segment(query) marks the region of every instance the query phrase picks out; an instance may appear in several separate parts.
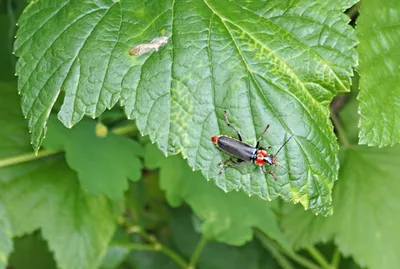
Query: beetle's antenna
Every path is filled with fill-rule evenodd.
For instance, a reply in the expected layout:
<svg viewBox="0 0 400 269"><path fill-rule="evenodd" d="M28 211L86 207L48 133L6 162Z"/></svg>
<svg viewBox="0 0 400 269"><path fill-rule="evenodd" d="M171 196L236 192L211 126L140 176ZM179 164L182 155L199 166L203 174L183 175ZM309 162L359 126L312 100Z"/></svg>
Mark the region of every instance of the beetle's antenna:
<svg viewBox="0 0 400 269"><path fill-rule="evenodd" d="M278 154L281 150L289 141L293 136L292 134L282 145L274 155L274 160ZM290 170L282 166L275 162L275 166L276 165L282 168L283 169L289 174L294 177L294 175L289 171Z"/></svg>
<svg viewBox="0 0 400 269"><path fill-rule="evenodd" d="M274 158L276 158L276 157L280 151L289 141L292 137L294 135L291 135L282 145L274 155Z"/></svg>

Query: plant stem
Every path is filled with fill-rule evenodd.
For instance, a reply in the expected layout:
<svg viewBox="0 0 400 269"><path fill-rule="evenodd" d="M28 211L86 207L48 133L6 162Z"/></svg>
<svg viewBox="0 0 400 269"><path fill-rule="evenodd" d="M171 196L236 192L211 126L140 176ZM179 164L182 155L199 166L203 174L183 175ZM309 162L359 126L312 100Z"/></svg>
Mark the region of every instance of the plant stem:
<svg viewBox="0 0 400 269"><path fill-rule="evenodd" d="M314 246L309 246L311 247L307 247L306 249L309 253L322 267L322 268L331 269L331 267L328 262L327 262L325 258Z"/></svg>
<svg viewBox="0 0 400 269"><path fill-rule="evenodd" d="M32 152L33 153L28 153L17 156L4 159L0 160L0 168L8 166L26 162L46 157L52 155L54 155L61 152L62 151L54 150L41 150L36 154Z"/></svg>
<svg viewBox="0 0 400 269"><path fill-rule="evenodd" d="M319 267L312 262L305 258L300 255L299 255L295 253L286 253L286 255L292 259L294 261L306 268L311 269L319 269Z"/></svg>
<svg viewBox="0 0 400 269"><path fill-rule="evenodd" d="M175 252L169 248L168 248L165 246L161 245L161 247L160 251L167 255L168 256L176 262L176 263L180 265L180 267L184 269L189 268L188 265L184 259Z"/></svg>
<svg viewBox="0 0 400 269"><path fill-rule="evenodd" d="M280 253L286 254L285 255L305 268L310 269L319 269L319 267L312 262L305 258L293 252L287 250L276 243L272 240L268 238L265 234L260 231L256 229L255 230L255 235L264 247L266 247L271 253L280 263L281 266L283 266L282 262L283 263L287 263L291 264L286 260L285 262L283 259L287 259ZM280 255L279 257L274 255ZM282 257L282 260L279 259Z"/></svg>
<svg viewBox="0 0 400 269"><path fill-rule="evenodd" d="M162 244L153 236L147 233L142 227L138 226L134 226L129 228L128 227L128 232L135 232L139 234L147 241L151 244L152 248L150 249L145 249L143 250L158 251L164 253L177 263L180 267L184 269L189 268L189 267L186 261L177 253L171 249L166 246Z"/></svg>
<svg viewBox="0 0 400 269"><path fill-rule="evenodd" d="M150 251L160 251L154 247L154 245L149 244L143 245L145 244L140 244L128 243L123 245L129 249L129 250Z"/></svg>
<svg viewBox="0 0 400 269"><path fill-rule="evenodd" d="M348 140L345 134L345 132L338 117L337 116L334 112L335 111L331 111L331 118L336 129L338 133L339 139L346 148L350 147L351 145L351 144Z"/></svg>
<svg viewBox="0 0 400 269"><path fill-rule="evenodd" d="M136 232L142 236L145 240L152 244L153 244L153 245L158 243L156 238L153 236L147 233L142 227L138 226L135 227L137 228Z"/></svg>
<svg viewBox="0 0 400 269"><path fill-rule="evenodd" d="M158 243L156 244L149 244L143 245L145 244L139 244L129 243L125 245L131 250L136 251L148 251L161 252L165 254L175 261L178 264L184 269L189 268L187 264L180 256L170 249Z"/></svg>
<svg viewBox="0 0 400 269"><path fill-rule="evenodd" d="M59 150L40 150L37 154L33 153L27 153L3 159L0 159L0 168L12 165L14 165L27 162L53 155L63 152ZM112 129L112 132L119 135L125 135L133 132L137 130L135 125L131 124L127 124L127 125L122 126Z"/></svg>
<svg viewBox="0 0 400 269"><path fill-rule="evenodd" d="M195 264L196 264L207 242L207 239L206 239L203 234L195 249L192 255L189 263L189 267L187 268L195 268Z"/></svg>
<svg viewBox="0 0 400 269"><path fill-rule="evenodd" d="M341 256L341 254L338 248L336 247L334 252L331 264L333 269L337 269L339 267Z"/></svg>
<svg viewBox="0 0 400 269"><path fill-rule="evenodd" d="M263 246L265 247L276 260L280 266L284 269L294 269L293 265L290 262L281 252L279 249L272 241L267 238L260 239L261 238L259 238Z"/></svg>
<svg viewBox="0 0 400 269"><path fill-rule="evenodd" d="M119 135L124 135L132 133L136 131L137 131L137 127L134 124L130 123L130 124L119 126L112 129L112 133Z"/></svg>

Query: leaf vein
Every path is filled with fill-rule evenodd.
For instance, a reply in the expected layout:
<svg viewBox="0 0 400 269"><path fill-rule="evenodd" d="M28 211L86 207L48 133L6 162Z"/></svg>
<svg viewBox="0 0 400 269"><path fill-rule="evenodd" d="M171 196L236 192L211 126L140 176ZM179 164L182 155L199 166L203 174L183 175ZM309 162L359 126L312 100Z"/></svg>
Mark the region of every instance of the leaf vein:
<svg viewBox="0 0 400 269"><path fill-rule="evenodd" d="M65 4L61 6L57 9L55 10L54 14L51 14L49 18L46 21L45 19L41 25L39 25L38 29L40 29L55 16L59 13L58 12L62 10L69 2L70 1L65 1ZM19 48L20 48L25 45L26 42L33 37L36 33L37 32L33 31L32 34L27 37L19 46ZM39 10L39 11L33 14L32 15L32 16L36 14L42 10ZM28 16L27 21L29 18Z"/></svg>
<svg viewBox="0 0 400 269"><path fill-rule="evenodd" d="M305 44L289 31L278 24L277 24L272 20L268 18L260 16L260 15L248 9L243 7L240 5L236 3L236 5L243 9L247 10L254 15L260 17L258 18L264 19L272 23L272 24L280 29L286 33L290 36L302 46L305 50L313 52L321 61L323 65L328 67L328 68L342 87L345 89L347 89L334 71L330 67L323 57L318 53L314 50L311 50L310 47ZM238 25L231 21L230 22L235 25L250 36L256 41L263 47L272 53L275 53L267 47L261 42L253 36ZM299 78L299 77L296 73L291 66L284 62L287 67ZM283 60L276 55L275 55L277 59L282 61Z"/></svg>
<svg viewBox="0 0 400 269"><path fill-rule="evenodd" d="M106 71L104 75L102 80L103 82L100 88L100 90L97 99L95 111L95 115L92 116L95 117L96 117L99 112L98 111L98 104L99 104L102 91L102 90L106 88L104 86L103 88L104 82L106 79L110 69L110 64L112 57L117 45L119 39L120 39L122 23L122 10L120 7L120 22L118 28L118 35L113 47L109 55L108 62L107 61ZM119 97L121 95L121 91L119 91ZM119 99L121 97L117 98ZM111 6L110 9L111 11Z"/></svg>
<svg viewBox="0 0 400 269"><path fill-rule="evenodd" d="M78 21L88 15L90 15L99 10L95 10L95 11L91 13L87 13L82 16L79 17L69 25L61 31L45 50L41 57L40 58L42 58L49 50L54 43L60 38L63 33ZM24 84L21 88L22 89L23 89L31 78L33 74L36 74L36 72L35 72L38 67L40 62L41 62L40 59L39 59L37 63L28 77L28 78ZM40 94L43 89L43 87L41 87L37 93L38 94L34 97L32 98L36 99ZM45 84L46 84L49 78L47 78L45 82ZM53 75L55 71L50 75L51 76ZM31 108L30 106L29 111Z"/></svg>

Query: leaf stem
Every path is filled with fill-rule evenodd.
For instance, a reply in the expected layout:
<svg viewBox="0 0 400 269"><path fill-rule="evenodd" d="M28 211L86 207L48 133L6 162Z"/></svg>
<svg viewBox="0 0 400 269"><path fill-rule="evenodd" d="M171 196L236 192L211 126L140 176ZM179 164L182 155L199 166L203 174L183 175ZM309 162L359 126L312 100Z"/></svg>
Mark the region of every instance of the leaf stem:
<svg viewBox="0 0 400 269"><path fill-rule="evenodd" d="M184 260L176 253L170 249L158 243L154 244L139 244L129 243L125 245L130 249L128 250L137 251L146 251L161 252L167 255L184 269L189 268Z"/></svg>
<svg viewBox="0 0 400 269"><path fill-rule="evenodd" d="M333 269L337 269L339 267L341 256L341 254L338 248L336 247L334 252L331 264L331 266Z"/></svg>
<svg viewBox="0 0 400 269"><path fill-rule="evenodd" d="M292 265L287 260L281 253L285 254L285 255L305 268L310 269L319 269L319 266L318 266L312 262L305 258L300 255L299 255L294 252L289 251L277 244L272 240L268 238L265 234L260 231L259 232L256 228L255 233L255 234L258 239L264 247L266 247L277 260L282 267L284 267L283 263L288 263L286 268L292 268Z"/></svg>
<svg viewBox="0 0 400 269"><path fill-rule="evenodd" d="M331 110L331 118L336 130L337 130L338 135L339 139L343 145L347 148L351 146L351 144L348 140L345 134L345 132L338 117L337 116L334 111Z"/></svg>
<svg viewBox="0 0 400 269"><path fill-rule="evenodd" d="M123 245L126 246L129 250L133 250L133 251L137 250L142 251L160 251L153 246L155 245L147 244L139 244L131 243L127 243Z"/></svg>
<svg viewBox="0 0 400 269"><path fill-rule="evenodd" d="M137 129L136 125L130 123L130 124L119 126L112 129L112 133L119 135L124 135L132 133L136 131L137 131Z"/></svg>
<svg viewBox="0 0 400 269"><path fill-rule="evenodd" d="M207 242L207 240L203 234L195 249L190 259L189 266L188 268L195 268L195 264L196 264Z"/></svg>
<svg viewBox="0 0 400 269"><path fill-rule="evenodd" d="M0 168L27 162L53 155L63 152L64 151L58 150L40 150L36 155L34 152L28 153L23 154L3 159L0 159ZM129 124L123 126L117 127L113 129L112 128L112 133L119 135L125 135L133 132L137 130L136 126L133 124Z"/></svg>
<svg viewBox="0 0 400 269"><path fill-rule="evenodd" d="M13 157L7 158L0 160L0 168L8 166L26 162L46 157L52 155L54 155L61 152L62 151L54 150L40 150L37 155L33 152L20 155Z"/></svg>
<svg viewBox="0 0 400 269"><path fill-rule="evenodd" d="M178 264L179 264L181 268L185 268L183 269L189 268L188 265L184 259L171 249L163 245L161 245L161 247L160 251L167 255L168 256Z"/></svg>
<svg viewBox="0 0 400 269"><path fill-rule="evenodd" d="M322 267L322 268L331 269L331 267L328 262L327 262L325 258L314 246L309 246L311 247L307 247L306 249L309 253Z"/></svg>
<svg viewBox="0 0 400 269"><path fill-rule="evenodd" d="M319 269L319 267L312 262L302 256L295 253L286 253L286 255L299 264L306 268L311 269Z"/></svg>
<svg viewBox="0 0 400 269"><path fill-rule="evenodd" d="M266 237L264 238L260 238L259 236L259 239L264 247L266 248L275 259L278 263L283 269L294 269L294 267L290 262L281 252L276 245L271 240Z"/></svg>
<svg viewBox="0 0 400 269"><path fill-rule="evenodd" d="M143 250L157 251L161 252L168 256L184 269L190 268L185 260L177 253L160 242L153 236L147 233L142 227L138 226L133 226L128 228L128 233L133 233L135 232L141 235L145 240L149 242L152 247L151 249L147 249L147 247Z"/></svg>

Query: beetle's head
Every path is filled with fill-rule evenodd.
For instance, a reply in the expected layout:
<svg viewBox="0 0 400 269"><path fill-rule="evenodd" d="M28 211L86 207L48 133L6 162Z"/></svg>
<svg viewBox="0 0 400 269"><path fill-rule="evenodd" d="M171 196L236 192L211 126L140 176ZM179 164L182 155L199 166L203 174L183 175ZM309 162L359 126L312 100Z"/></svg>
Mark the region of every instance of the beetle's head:
<svg viewBox="0 0 400 269"><path fill-rule="evenodd" d="M278 165L276 161L276 156L275 156L271 154L270 154L266 157L265 158L266 163L270 165L274 165L276 166Z"/></svg>
<svg viewBox="0 0 400 269"><path fill-rule="evenodd" d="M270 154L265 150L264 149L260 149L256 151L256 157L254 161L254 163L260 166L263 166L267 164L270 165L277 165L276 163L276 159L274 155Z"/></svg>

